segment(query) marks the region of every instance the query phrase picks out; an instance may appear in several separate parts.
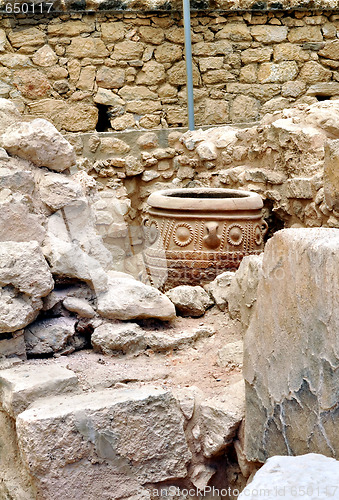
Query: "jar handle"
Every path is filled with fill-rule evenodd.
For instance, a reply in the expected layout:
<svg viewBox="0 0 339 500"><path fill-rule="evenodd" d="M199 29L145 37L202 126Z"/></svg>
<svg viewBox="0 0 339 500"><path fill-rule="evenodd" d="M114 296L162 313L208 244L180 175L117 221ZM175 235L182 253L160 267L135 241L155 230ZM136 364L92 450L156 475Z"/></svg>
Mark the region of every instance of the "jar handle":
<svg viewBox="0 0 339 500"><path fill-rule="evenodd" d="M263 219L262 225L261 227L263 236L265 236L268 230L268 225L266 221L264 220Z"/></svg>

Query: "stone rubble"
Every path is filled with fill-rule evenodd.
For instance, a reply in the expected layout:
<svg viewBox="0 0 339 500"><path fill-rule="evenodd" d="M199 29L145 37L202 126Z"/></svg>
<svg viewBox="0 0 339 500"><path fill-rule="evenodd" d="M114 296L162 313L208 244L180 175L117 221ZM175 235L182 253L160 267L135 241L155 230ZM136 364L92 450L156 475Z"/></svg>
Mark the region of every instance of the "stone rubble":
<svg viewBox="0 0 339 500"><path fill-rule="evenodd" d="M198 286L180 285L166 292L166 295L175 306L178 313L183 316L187 316L198 317L203 315L207 309L213 305L214 303L207 293L202 287Z"/></svg>

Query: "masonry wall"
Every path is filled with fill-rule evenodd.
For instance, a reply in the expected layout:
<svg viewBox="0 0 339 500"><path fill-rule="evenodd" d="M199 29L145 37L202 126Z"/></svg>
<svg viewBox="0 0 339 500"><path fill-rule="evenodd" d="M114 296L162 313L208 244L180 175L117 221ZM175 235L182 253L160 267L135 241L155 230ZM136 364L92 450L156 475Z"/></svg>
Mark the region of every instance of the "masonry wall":
<svg viewBox="0 0 339 500"><path fill-rule="evenodd" d="M90 14L80 13L39 16L20 15L13 17L4 15L0 21L0 96L12 99L24 114L48 118L62 131L81 132L113 130L150 129L186 126L187 121L184 50L184 34L181 12L158 13L96 13ZM339 14L339 10L304 12L299 11L226 13L214 11L192 13L193 67L196 126L257 121L265 113L303 102L309 103L339 97Z"/></svg>

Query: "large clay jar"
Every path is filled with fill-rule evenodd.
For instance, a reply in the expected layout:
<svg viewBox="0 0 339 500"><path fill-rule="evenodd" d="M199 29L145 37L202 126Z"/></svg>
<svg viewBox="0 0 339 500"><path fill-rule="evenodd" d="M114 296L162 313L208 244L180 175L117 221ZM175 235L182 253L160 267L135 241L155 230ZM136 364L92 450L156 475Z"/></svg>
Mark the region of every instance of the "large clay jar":
<svg viewBox="0 0 339 500"><path fill-rule="evenodd" d="M159 191L152 193L147 200L149 207L148 217L144 220L146 247L143 254L149 281L163 291L178 285L194 285L207 283L226 270L236 270L244 256L261 253L264 245L263 237L268 227L262 216L263 201L258 194L246 191L218 188L184 188Z"/></svg>

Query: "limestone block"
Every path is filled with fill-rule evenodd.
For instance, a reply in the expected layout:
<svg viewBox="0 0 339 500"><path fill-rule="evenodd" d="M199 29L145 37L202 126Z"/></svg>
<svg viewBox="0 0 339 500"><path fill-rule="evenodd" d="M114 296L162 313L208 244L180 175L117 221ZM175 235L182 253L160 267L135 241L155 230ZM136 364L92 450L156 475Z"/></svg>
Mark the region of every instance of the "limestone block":
<svg viewBox="0 0 339 500"><path fill-rule="evenodd" d="M120 106L124 105L125 101L118 96L118 95L111 91L107 89L103 88L99 88L97 93L95 94L94 98L94 102L108 106Z"/></svg>
<svg viewBox="0 0 339 500"><path fill-rule="evenodd" d="M299 71L297 63L294 61L285 61L277 64L271 63L263 63L260 67L258 73L258 81L261 83L283 83L287 81L293 80L297 75Z"/></svg>
<svg viewBox="0 0 339 500"><path fill-rule="evenodd" d="M204 289L208 292L219 309L223 311L226 309L228 301L229 288L232 280L235 274L234 272L227 271L217 276L212 282L211 282L206 285L204 285Z"/></svg>
<svg viewBox="0 0 339 500"><path fill-rule="evenodd" d="M86 22L78 20L72 20L54 24L49 23L47 28L49 36L58 37L62 36L63 37L70 37L77 36L83 33L88 33L94 31L95 27L94 22L90 22L86 21Z"/></svg>
<svg viewBox="0 0 339 500"><path fill-rule="evenodd" d="M51 173L47 173L40 179L39 186L39 192L42 201L53 210L57 210L73 203L84 197L84 192L80 183L76 182L69 177L63 175Z"/></svg>
<svg viewBox="0 0 339 500"><path fill-rule="evenodd" d="M112 389L75 395L49 398L34 403L31 408L20 414L17 420L17 433L25 465L29 470L34 483L43 497L51 499L57 489L59 496L71 500L88 497L89 490L92 496L103 500L135 497L140 498L137 494L141 484L157 482L185 477L187 473L186 465L191 456L187 445L183 428L183 417L177 404L170 392L150 386L133 389Z"/></svg>
<svg viewBox="0 0 339 500"><path fill-rule="evenodd" d="M141 99L156 99L158 95L154 92L150 90L145 86L137 85L139 86L125 86L119 90L118 94L124 99L126 100Z"/></svg>
<svg viewBox="0 0 339 500"><path fill-rule="evenodd" d="M12 46L17 49L21 48L30 47L37 47L45 44L46 36L43 31L37 28L21 27L21 29L14 30L9 32L8 37Z"/></svg>
<svg viewBox="0 0 339 500"><path fill-rule="evenodd" d="M0 55L0 63L6 67L13 69L16 68L21 69L26 66L27 66L31 65L29 57L25 55L16 53L6 53Z"/></svg>
<svg viewBox="0 0 339 500"><path fill-rule="evenodd" d="M262 106L261 111L262 116L266 113L273 113L276 111L284 109L291 107L291 103L290 103L289 99L288 99L284 97L277 97L268 101Z"/></svg>
<svg viewBox="0 0 339 500"><path fill-rule="evenodd" d="M252 40L251 32L245 23L231 23L231 22L217 32L217 39L229 39L233 41L248 41Z"/></svg>
<svg viewBox="0 0 339 500"><path fill-rule="evenodd" d="M308 454L294 457L290 456L276 456L269 458L262 468L255 474L253 479L246 487L239 496L239 500L257 500L259 491L268 496L273 500L283 497L288 500L297 497L303 496L305 491L307 495L314 495L321 500L325 500L330 496L334 496L339 486L339 462L331 458L315 453Z"/></svg>
<svg viewBox="0 0 339 500"><path fill-rule="evenodd" d="M241 422L244 417L245 409L245 389L243 379L242 381L229 385L219 396L202 401L199 406L199 416L198 420L201 433L201 439L203 455L207 458L222 454L231 443Z"/></svg>
<svg viewBox="0 0 339 500"><path fill-rule="evenodd" d="M337 212L339 209L339 140L327 141L325 148L324 175L324 193L326 204L330 209L335 209Z"/></svg>
<svg viewBox="0 0 339 500"><path fill-rule="evenodd" d="M3 146L9 153L14 154L24 159L31 161L36 165L40 167L44 166L52 170L61 171L69 168L75 164L76 158L74 150L67 140L62 136L52 124L42 119L37 119L30 122L25 122L11 125L2 136L1 139Z"/></svg>
<svg viewBox="0 0 339 500"><path fill-rule="evenodd" d="M139 32L141 37L145 42L150 43L157 45L159 45L163 42L164 38L164 30L158 27L144 26L143 26L139 28Z"/></svg>
<svg viewBox="0 0 339 500"><path fill-rule="evenodd" d="M230 115L232 122L238 123L252 121L256 120L258 118L260 105L258 101L251 97L243 95L238 95L234 100L231 107Z"/></svg>
<svg viewBox="0 0 339 500"><path fill-rule="evenodd" d="M255 83L257 82L257 78L258 68L257 64L248 64L241 68L240 72L240 76L239 80L242 82L247 83Z"/></svg>
<svg viewBox="0 0 339 500"><path fill-rule="evenodd" d="M71 40L71 44L67 46L66 52L67 56L78 58L90 58L107 57L109 54L102 40L98 38L93 38L89 37L85 38L81 37L76 37Z"/></svg>
<svg viewBox="0 0 339 500"><path fill-rule="evenodd" d="M206 99L204 102L204 110L203 119L205 124L223 124L229 121L229 104L226 100L210 99Z"/></svg>
<svg viewBox="0 0 339 500"><path fill-rule="evenodd" d="M48 96L50 95L51 87L49 82L44 73L38 70L34 69L20 69L15 72L13 81L15 86L21 93L25 97L32 99L36 99Z"/></svg>
<svg viewBox="0 0 339 500"><path fill-rule="evenodd" d="M29 325L25 330L25 340L27 352L32 356L44 354L50 354L62 351L67 347L73 343L73 339L75 332L75 325L77 320L75 318L61 317L57 317L43 320L39 320Z"/></svg>
<svg viewBox="0 0 339 500"><path fill-rule="evenodd" d="M326 82L331 80L332 72L322 66L318 63L314 61L307 61L303 66L299 74L299 78L305 82L309 84L315 84L319 82Z"/></svg>
<svg viewBox="0 0 339 500"><path fill-rule="evenodd" d="M96 80L98 86L108 89L116 88L120 88L124 85L125 81L125 70L121 68L109 68L104 66L97 71Z"/></svg>
<svg viewBox="0 0 339 500"><path fill-rule="evenodd" d="M319 55L326 58L334 60L339 60L339 40L332 40L326 42L324 48L323 48L319 51Z"/></svg>
<svg viewBox="0 0 339 500"><path fill-rule="evenodd" d="M243 51L241 55L241 59L243 64L247 64L261 62L269 61L271 57L273 50L272 48L268 47L259 47L261 48L253 49L247 49Z"/></svg>
<svg viewBox="0 0 339 500"><path fill-rule="evenodd" d="M320 28L316 26L306 26L302 27L290 28L288 35L288 40L292 43L301 43L308 42L311 40L314 42L323 42L323 37Z"/></svg>
<svg viewBox="0 0 339 500"><path fill-rule="evenodd" d="M112 43L123 40L125 31L125 26L123 22L115 21L113 22L105 22L101 23L101 36L102 40L106 43Z"/></svg>
<svg viewBox="0 0 339 500"><path fill-rule="evenodd" d="M96 106L93 106L87 103L79 102L72 103L61 100L53 99L43 99L28 105L32 114L40 116L51 121L58 130L63 129L70 132L89 131L94 131L98 120L98 110Z"/></svg>
<svg viewBox="0 0 339 500"><path fill-rule="evenodd" d="M205 290L199 286L194 286L183 285L170 289L166 294L173 303L178 313L183 316L191 316L195 317L202 316L208 308L212 306L213 302Z"/></svg>
<svg viewBox="0 0 339 500"><path fill-rule="evenodd" d="M6 131L9 126L18 122L21 121L21 116L19 112L14 103L7 99L0 98L0 132L1 134Z"/></svg>
<svg viewBox="0 0 339 500"><path fill-rule="evenodd" d="M276 43L281 42L287 38L288 28L285 26L266 25L262 26L259 25L251 27L251 34L254 39L259 42L266 43Z"/></svg>
<svg viewBox="0 0 339 500"><path fill-rule="evenodd" d="M226 40L217 40L213 42L200 42L192 44L192 54L198 56L216 56L220 55L225 56L229 56L233 51L231 43Z"/></svg>
<svg viewBox="0 0 339 500"><path fill-rule="evenodd" d="M153 113L161 110L161 102L159 101L136 100L135 100L131 101L129 101L126 105L126 112L128 112L135 113L139 115L143 115L149 113Z"/></svg>
<svg viewBox="0 0 339 500"><path fill-rule="evenodd" d="M286 194L287 198L309 199L313 199L312 183L310 178L294 178L292 179L288 179L285 184Z"/></svg>
<svg viewBox="0 0 339 500"><path fill-rule="evenodd" d="M125 41L119 42L114 45L114 50L113 55L115 59L120 60L137 60L142 58L144 47L143 43L127 40Z"/></svg>
<svg viewBox="0 0 339 500"><path fill-rule="evenodd" d="M216 70L210 70L206 72L202 75L202 79L203 83L209 85L209 84L224 83L230 81L234 81L235 77L232 73L227 70L223 69L218 69Z"/></svg>
<svg viewBox="0 0 339 500"><path fill-rule="evenodd" d="M306 89L306 84L303 82L298 80L296 81L289 81L283 84L281 93L282 97L289 98L289 97L296 98L300 96L304 93Z"/></svg>
<svg viewBox="0 0 339 500"><path fill-rule="evenodd" d="M316 84L310 86L307 91L307 95L313 95L318 96L316 95L327 96L339 96L339 83L337 82L329 81L331 82L326 82L324 83L320 82Z"/></svg>
<svg viewBox="0 0 339 500"><path fill-rule="evenodd" d="M118 130L119 131L132 128L135 126L135 119L133 114L131 113L126 113L123 115L115 118L111 120L110 119L111 126L114 130Z"/></svg>
<svg viewBox="0 0 339 500"><path fill-rule="evenodd" d="M2 288L0 290L1 311L0 324L0 332L13 332L22 328L35 319L38 312L42 307L41 297L46 296L52 289L54 285L52 275L44 258L37 242L4 242L0 243L0 283Z"/></svg>
<svg viewBox="0 0 339 500"><path fill-rule="evenodd" d="M153 85L158 84L165 80L165 69L163 65L155 61L150 61L145 63L142 69L138 74L136 79L136 83L142 85Z"/></svg>
<svg viewBox="0 0 339 500"><path fill-rule="evenodd" d="M166 30L165 31L165 38L170 41L174 43L177 43L184 44L185 38L184 32L184 28L176 26L173 26Z"/></svg>
<svg viewBox="0 0 339 500"><path fill-rule="evenodd" d="M61 366L51 365L33 365L25 364L25 365L7 369L0 372L0 404L3 410L14 417L25 410L29 405L39 398L43 397L52 396L71 391L77 388L78 380L74 372Z"/></svg>
<svg viewBox="0 0 339 500"><path fill-rule="evenodd" d="M220 69L222 68L224 63L223 61L223 57L218 56L216 57L209 57L201 58L199 61L199 66L201 71L204 72L208 70L215 69Z"/></svg>
<svg viewBox="0 0 339 500"><path fill-rule="evenodd" d="M275 95L280 94L281 89L281 85L277 84L252 84L232 83L228 83L226 87L227 88L227 92L235 94L242 94L236 97L236 100L239 96L239 99L243 95L251 97L262 100L267 100L273 98ZM246 111L246 107L244 107L242 111Z"/></svg>
<svg viewBox="0 0 339 500"><path fill-rule="evenodd" d="M0 31L0 52L6 51L5 50L5 46L7 42L6 33L2 28Z"/></svg>
<svg viewBox="0 0 339 500"><path fill-rule="evenodd" d="M107 290L98 294L97 298L98 304L98 311L104 318L125 320L147 318L158 318L164 320L172 320L175 316L175 307L169 299L155 288L144 284L134 279L131 275L117 276L113 274L109 279Z"/></svg>
<svg viewBox="0 0 339 500"><path fill-rule="evenodd" d="M299 46L295 44L289 43L282 43L275 46L273 52L273 58L275 62L288 61L286 60L304 62L309 59L308 53Z"/></svg>
<svg viewBox="0 0 339 500"><path fill-rule="evenodd" d="M228 296L228 306L230 317L233 319L239 319L241 322L243 327L247 329L253 310L253 306L256 302L259 279L261 279L263 254L259 255L252 255L244 257L230 285Z"/></svg>
<svg viewBox="0 0 339 500"><path fill-rule="evenodd" d="M37 66L46 67L52 66L56 63L58 59L55 53L52 48L48 45L45 45L39 49L35 53L32 58L32 60Z"/></svg>
<svg viewBox="0 0 339 500"><path fill-rule="evenodd" d="M94 82L96 73L96 69L95 66L86 66L82 68L81 69L79 79L77 82L76 87L79 89L87 91L92 91L94 86Z"/></svg>
<svg viewBox="0 0 339 500"><path fill-rule="evenodd" d="M259 281L255 310L244 340L244 374L246 385L245 453L249 460L265 461L268 457L278 454L300 454L315 452L337 457L339 453L336 410L338 403L337 387L338 383L338 358L336 350L339 319L339 300L336 285L339 270L338 261L339 235L337 229L314 228L310 229L297 228L279 231L266 244L261 277Z"/></svg>
<svg viewBox="0 0 339 500"><path fill-rule="evenodd" d="M181 46L171 43L165 42L158 46L155 50L154 54L155 58L158 63L172 63L176 61L181 60L183 55L183 50Z"/></svg>

